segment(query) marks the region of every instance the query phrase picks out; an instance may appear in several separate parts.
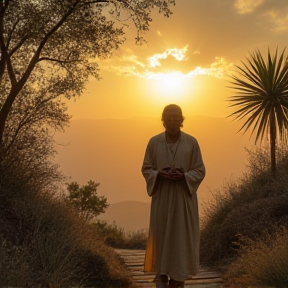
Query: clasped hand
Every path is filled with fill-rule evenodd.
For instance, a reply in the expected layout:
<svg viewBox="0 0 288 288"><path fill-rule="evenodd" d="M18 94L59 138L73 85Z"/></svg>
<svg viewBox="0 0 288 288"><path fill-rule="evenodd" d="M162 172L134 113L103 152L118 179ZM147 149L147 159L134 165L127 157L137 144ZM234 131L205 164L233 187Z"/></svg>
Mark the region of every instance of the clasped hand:
<svg viewBox="0 0 288 288"><path fill-rule="evenodd" d="M158 176L163 179L170 181L178 181L184 179L184 173L183 168L177 168L167 167L158 172Z"/></svg>

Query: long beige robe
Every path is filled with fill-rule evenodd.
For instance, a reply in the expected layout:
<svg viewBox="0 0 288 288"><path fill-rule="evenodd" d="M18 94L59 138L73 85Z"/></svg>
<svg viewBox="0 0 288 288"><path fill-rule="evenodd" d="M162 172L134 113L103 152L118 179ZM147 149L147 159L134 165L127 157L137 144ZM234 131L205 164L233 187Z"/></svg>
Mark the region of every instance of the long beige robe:
<svg viewBox="0 0 288 288"><path fill-rule="evenodd" d="M142 168L142 172L147 184L147 194L152 197L151 205L149 234L147 244L145 260L144 271L159 274L168 275L175 280L182 281L197 273L199 266L199 248L200 236L199 227L198 204L196 192L205 175L205 168L197 140L193 137L181 131L179 143L173 156L170 151L167 144L164 132L151 138L147 146ZM184 169L185 180L174 182L160 180L157 176L158 171L173 165Z"/></svg>

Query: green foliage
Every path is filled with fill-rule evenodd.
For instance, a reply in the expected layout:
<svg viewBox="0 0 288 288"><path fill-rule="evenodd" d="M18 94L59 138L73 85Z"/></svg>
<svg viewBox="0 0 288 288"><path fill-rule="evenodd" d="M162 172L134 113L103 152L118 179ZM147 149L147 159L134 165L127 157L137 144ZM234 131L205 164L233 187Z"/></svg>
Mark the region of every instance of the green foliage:
<svg viewBox="0 0 288 288"><path fill-rule="evenodd" d="M68 194L65 199L70 204L83 216L85 220L87 220L97 216L104 212L109 205L105 196L97 196L97 188L100 184L90 180L87 185L80 186L77 182L68 183L67 188Z"/></svg>
<svg viewBox="0 0 288 288"><path fill-rule="evenodd" d="M288 104L286 100L286 92L288 88L288 83L287 78L288 74L287 57L284 49L278 58L277 50L274 56L271 56L269 49L266 63L258 49L255 53L250 54L251 60L247 57L248 65L242 62L244 68L236 66L241 76L232 76L232 80L233 88L237 91L235 95L229 98L232 103L231 107L239 108L229 116L235 116L236 120L248 117L241 130L245 128L245 133L253 124L255 125L252 131L256 133L256 140L263 140L264 135L270 133L269 126L272 122L272 117L275 117L278 121L273 123L278 128L279 134L283 139L286 135L286 131L288 127L288 123L287 114Z"/></svg>
<svg viewBox="0 0 288 288"><path fill-rule="evenodd" d="M98 221L92 224L93 229L102 237L107 245L114 248L123 249L146 249L146 245L147 241L148 231L142 230L130 232L125 232L123 228L117 227L115 224L111 225L104 221Z"/></svg>
<svg viewBox="0 0 288 288"><path fill-rule="evenodd" d="M284 152L278 155L279 160L277 181L271 175L269 171L269 158L267 153L259 151L255 152L250 152L250 170L239 179L226 184L223 188L215 193L215 200L205 207L203 222L201 224L201 258L202 262L210 266L227 265L234 259L238 258L239 239L243 237L247 237L251 239L258 239L264 232L275 233L280 226L288 227L288 180L287 176L288 168L288 153Z"/></svg>
<svg viewBox="0 0 288 288"><path fill-rule="evenodd" d="M230 115L237 120L241 120L247 118L240 130L244 130L244 134L250 127L252 130L251 134L256 133L255 142L263 140L264 136L269 135L270 140L271 158L271 171L274 176L276 173L276 160L275 156L276 146L276 140L287 140L288 118L288 103L287 99L288 81L288 72L287 57L284 49L278 58L277 49L273 57L270 53L269 49L266 63L259 49L254 53L250 54L251 59L247 58L248 65L242 62L243 67L236 66L240 76L232 75L231 87L235 90L235 94L228 100L232 102L231 107L238 109Z"/></svg>

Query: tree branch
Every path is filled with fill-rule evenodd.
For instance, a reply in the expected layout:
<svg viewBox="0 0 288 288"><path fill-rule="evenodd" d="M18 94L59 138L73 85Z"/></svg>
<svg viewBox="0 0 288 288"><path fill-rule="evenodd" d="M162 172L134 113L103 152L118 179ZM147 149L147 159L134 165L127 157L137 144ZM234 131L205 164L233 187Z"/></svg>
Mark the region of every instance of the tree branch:
<svg viewBox="0 0 288 288"><path fill-rule="evenodd" d="M8 34L6 46L7 46L7 50L8 49L12 38L13 32L15 31L16 27L20 21L20 19L18 18L12 27L11 32Z"/></svg>
<svg viewBox="0 0 288 288"><path fill-rule="evenodd" d="M102 3L108 3L111 1L107 0L89 0L91 1L86 1L82 4L85 5L93 4Z"/></svg>
<svg viewBox="0 0 288 288"><path fill-rule="evenodd" d="M11 83L12 86L15 86L17 82L16 79L15 72L14 74L13 67L11 61L11 59L8 53L7 48L4 42L3 29L3 18L1 19L0 28L0 39L1 51L0 70L0 83L5 71L5 67L7 64L7 69L8 73Z"/></svg>
<svg viewBox="0 0 288 288"><path fill-rule="evenodd" d="M12 50L11 48L11 52L10 50L9 55L11 57L25 42L29 37L27 33ZM7 50L8 48L8 43L7 45Z"/></svg>
<svg viewBox="0 0 288 288"><path fill-rule="evenodd" d="M62 65L70 63L80 62L79 61L78 59L68 60L63 60L47 57L42 57L40 58L39 58L38 62L42 61L46 61L57 62Z"/></svg>
<svg viewBox="0 0 288 288"><path fill-rule="evenodd" d="M4 74L5 70L6 59L7 55L6 50L6 46L4 42L4 37L3 33L4 29L3 24L3 15L1 12L0 19L0 47L1 51L0 60L0 84L2 79L2 78Z"/></svg>
<svg viewBox="0 0 288 288"><path fill-rule="evenodd" d="M76 8L77 6L80 2L80 0L76 0L70 8L63 16L59 21L44 37L40 43L37 49L28 66L25 72L22 77L19 81L20 87L22 88L26 82L32 71L35 66L39 60L40 55L42 50L49 39L64 23L67 19L73 12Z"/></svg>
<svg viewBox="0 0 288 288"><path fill-rule="evenodd" d="M29 64L26 70L23 74L20 80L17 83L13 70L12 64L6 49L4 42L1 41L3 37L3 17L2 20L2 32L1 29L1 22L0 25L0 37L1 53L2 51L2 46L4 51L6 59L9 76L12 84L12 88L3 105L0 112L0 147L3 143L3 137L5 126L6 120L10 111L14 101L18 94L21 90L27 81L34 68L38 61L43 48L49 39L63 24L67 19L74 11L81 0L76 0L73 4L57 23L44 37L40 43Z"/></svg>

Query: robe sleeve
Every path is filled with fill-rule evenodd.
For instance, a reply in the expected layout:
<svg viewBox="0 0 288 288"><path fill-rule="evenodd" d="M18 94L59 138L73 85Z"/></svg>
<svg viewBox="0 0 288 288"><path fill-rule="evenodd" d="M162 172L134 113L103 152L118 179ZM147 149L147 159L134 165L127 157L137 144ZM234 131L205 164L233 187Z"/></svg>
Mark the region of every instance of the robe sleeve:
<svg viewBox="0 0 288 288"><path fill-rule="evenodd" d="M141 170L146 182L146 187L148 195L151 196L156 192L158 182L157 179L158 172L155 168L153 162L153 153L153 144L151 140L150 140L147 146L142 167L142 170Z"/></svg>
<svg viewBox="0 0 288 288"><path fill-rule="evenodd" d="M190 162L190 170L184 173L185 178L190 194L192 194L196 193L198 188L200 184L204 178L206 173L205 168L202 157L200 148L198 143L196 139L194 139L193 147Z"/></svg>

